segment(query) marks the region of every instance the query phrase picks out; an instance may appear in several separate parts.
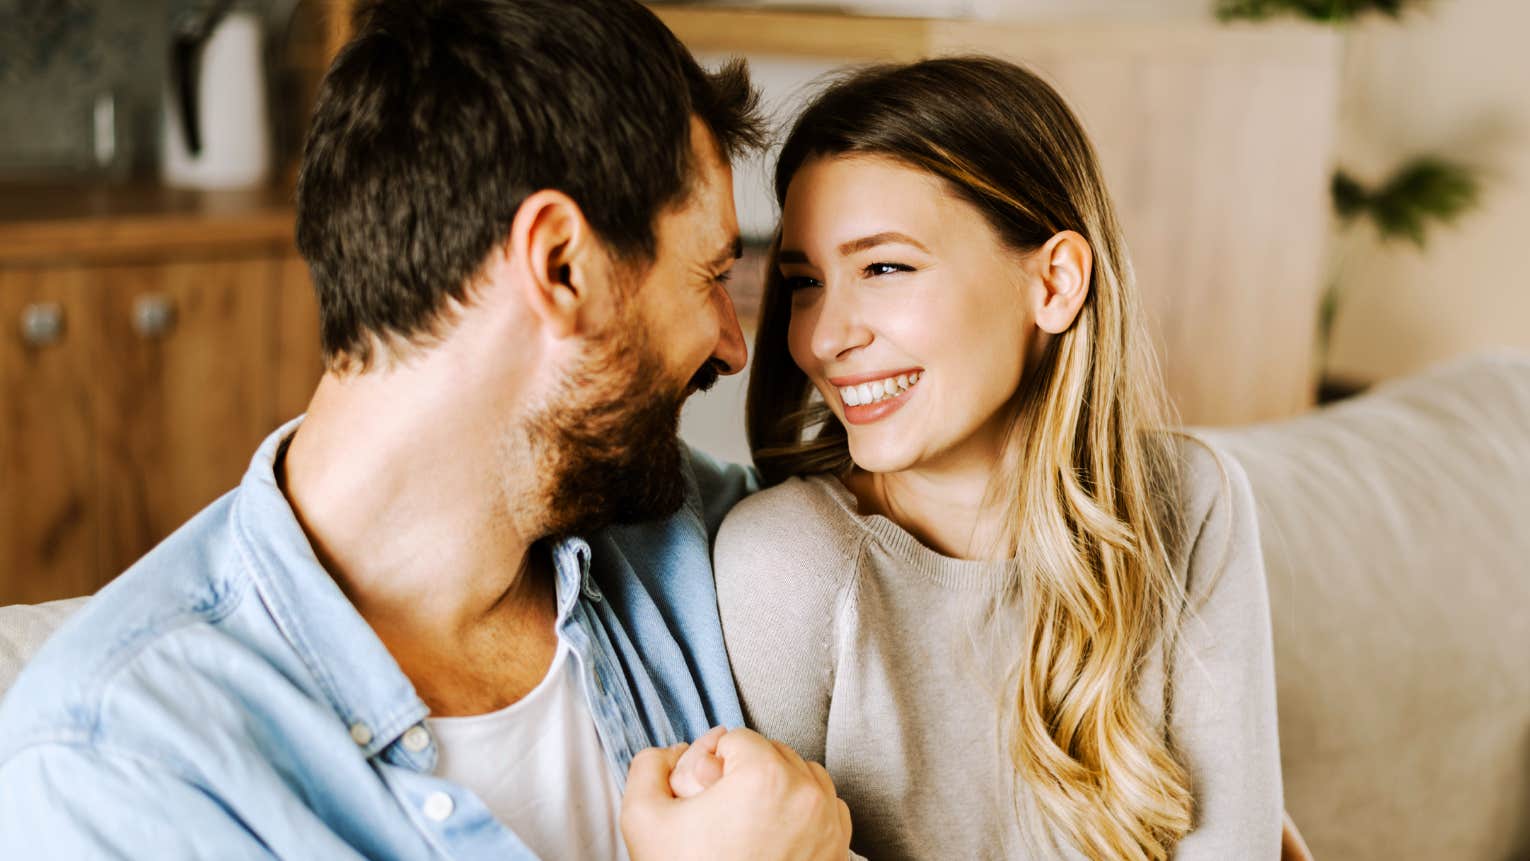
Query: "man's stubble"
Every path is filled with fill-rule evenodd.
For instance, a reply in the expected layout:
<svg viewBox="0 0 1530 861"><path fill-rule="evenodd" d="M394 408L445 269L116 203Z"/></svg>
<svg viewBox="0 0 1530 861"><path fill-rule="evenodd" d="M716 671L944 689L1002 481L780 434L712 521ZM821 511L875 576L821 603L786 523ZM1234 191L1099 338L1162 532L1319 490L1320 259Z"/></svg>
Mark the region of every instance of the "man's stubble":
<svg viewBox="0 0 1530 861"><path fill-rule="evenodd" d="M661 360L636 320L614 328L564 379L548 402L525 425L535 470L544 482L545 535L584 535L612 524L627 524L663 518L677 511L685 498L682 449L678 434L680 410L691 389L709 387L718 373L708 362L685 387L666 378Z"/></svg>

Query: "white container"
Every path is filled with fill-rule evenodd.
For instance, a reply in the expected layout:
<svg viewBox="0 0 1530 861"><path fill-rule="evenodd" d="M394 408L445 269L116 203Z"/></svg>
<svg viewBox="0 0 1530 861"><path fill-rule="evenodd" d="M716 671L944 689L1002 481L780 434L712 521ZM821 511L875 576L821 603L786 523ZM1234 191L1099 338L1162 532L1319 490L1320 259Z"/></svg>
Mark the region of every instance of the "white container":
<svg viewBox="0 0 1530 861"><path fill-rule="evenodd" d="M201 151L193 153L188 144L179 92L168 81L163 96L162 133L163 179L168 185L187 188L222 189L256 186L268 181L271 165L271 134L268 120L262 44L263 22L254 12L232 12L219 21L203 46L197 74L193 76L192 86Z"/></svg>

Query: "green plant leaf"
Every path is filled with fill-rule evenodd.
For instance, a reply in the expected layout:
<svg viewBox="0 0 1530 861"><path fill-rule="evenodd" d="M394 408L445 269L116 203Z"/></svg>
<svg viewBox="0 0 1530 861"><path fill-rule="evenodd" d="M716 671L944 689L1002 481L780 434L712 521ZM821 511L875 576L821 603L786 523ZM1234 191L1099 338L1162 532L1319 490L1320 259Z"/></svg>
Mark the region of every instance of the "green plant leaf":
<svg viewBox="0 0 1530 861"><path fill-rule="evenodd" d="M1295 15L1326 23L1345 23L1369 12L1396 19L1411 8L1425 6L1430 0L1218 0L1215 13L1220 20L1262 20L1281 15Z"/></svg>
<svg viewBox="0 0 1530 861"><path fill-rule="evenodd" d="M1370 202L1368 191L1356 180L1343 170L1339 169L1335 171L1331 181L1331 194L1335 211L1340 217L1347 221L1364 212Z"/></svg>
<svg viewBox="0 0 1530 861"><path fill-rule="evenodd" d="M1478 205L1480 196L1480 181L1474 168L1432 156L1424 156L1404 165L1380 188L1371 194L1367 207L1380 236L1386 240L1405 239L1422 249L1426 243L1428 229L1431 223L1451 224Z"/></svg>

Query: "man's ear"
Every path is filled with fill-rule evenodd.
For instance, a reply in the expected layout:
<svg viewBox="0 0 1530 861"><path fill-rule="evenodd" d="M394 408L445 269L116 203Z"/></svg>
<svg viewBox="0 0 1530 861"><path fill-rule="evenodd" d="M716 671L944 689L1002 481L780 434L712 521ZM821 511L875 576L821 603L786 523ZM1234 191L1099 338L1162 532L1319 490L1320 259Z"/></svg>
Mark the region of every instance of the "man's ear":
<svg viewBox="0 0 1530 861"><path fill-rule="evenodd" d="M1036 326L1047 333L1060 334L1072 326L1088 294L1091 281L1093 258L1092 251L1086 239L1076 231L1066 230L1051 237L1034 255L1039 271L1040 287L1035 315Z"/></svg>
<svg viewBox="0 0 1530 861"><path fill-rule="evenodd" d="M569 337L584 329L597 293L607 288L606 279L599 274L604 262L601 246L578 204L566 194L553 190L540 190L528 196L520 206L512 222L509 240L509 255L527 306L555 337Z"/></svg>

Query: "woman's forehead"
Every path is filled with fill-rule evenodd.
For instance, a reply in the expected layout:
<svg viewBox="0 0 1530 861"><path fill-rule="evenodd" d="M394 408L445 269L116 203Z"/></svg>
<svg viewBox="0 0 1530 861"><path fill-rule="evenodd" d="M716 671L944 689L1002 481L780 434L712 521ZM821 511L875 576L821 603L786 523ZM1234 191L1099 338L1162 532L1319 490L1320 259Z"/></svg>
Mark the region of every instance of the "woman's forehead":
<svg viewBox="0 0 1530 861"><path fill-rule="evenodd" d="M938 243L944 234L968 230L967 220L981 215L952 191L946 182L924 170L884 157L854 155L817 158L803 165L790 184L783 212L783 247L810 244L822 247L838 246L859 237L885 233L901 233L918 238L923 243Z"/></svg>

